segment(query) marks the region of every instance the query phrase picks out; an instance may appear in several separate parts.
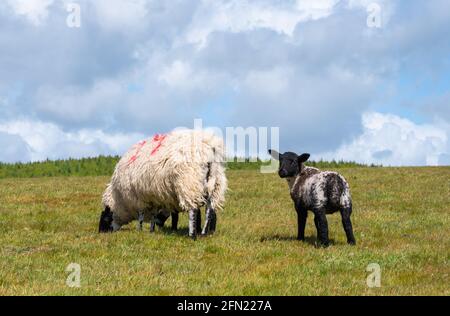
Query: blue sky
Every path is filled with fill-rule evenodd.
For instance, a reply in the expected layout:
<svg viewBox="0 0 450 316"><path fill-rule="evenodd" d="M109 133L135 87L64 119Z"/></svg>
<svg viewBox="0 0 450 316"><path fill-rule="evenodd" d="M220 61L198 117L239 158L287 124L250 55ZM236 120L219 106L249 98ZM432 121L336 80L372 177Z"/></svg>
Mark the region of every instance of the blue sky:
<svg viewBox="0 0 450 316"><path fill-rule="evenodd" d="M132 144L155 133L168 131L179 126L193 127L194 119L201 118L207 126L280 127L281 150L310 152L314 159L341 159L389 165L450 165L450 3L445 0L418 1L315 0L257 1L234 0L172 1L135 0L7 0L0 3L0 146L0 161L8 162L92 156L103 154L121 154ZM66 23L68 3L78 3L81 9L81 28L69 28ZM367 7L374 3L380 6L381 28L369 28Z"/></svg>

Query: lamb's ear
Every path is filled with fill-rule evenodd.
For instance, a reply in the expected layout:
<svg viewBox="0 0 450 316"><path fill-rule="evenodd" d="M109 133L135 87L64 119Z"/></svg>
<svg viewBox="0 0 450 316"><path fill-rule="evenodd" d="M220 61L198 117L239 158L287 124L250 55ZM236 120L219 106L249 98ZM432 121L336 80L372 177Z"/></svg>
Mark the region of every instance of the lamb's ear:
<svg viewBox="0 0 450 316"><path fill-rule="evenodd" d="M306 153L303 154L298 157L298 161L299 163L303 163L307 161L310 157L310 154Z"/></svg>
<svg viewBox="0 0 450 316"><path fill-rule="evenodd" d="M272 157L273 159L278 160L280 159L281 154L275 150L270 149L268 152Z"/></svg>

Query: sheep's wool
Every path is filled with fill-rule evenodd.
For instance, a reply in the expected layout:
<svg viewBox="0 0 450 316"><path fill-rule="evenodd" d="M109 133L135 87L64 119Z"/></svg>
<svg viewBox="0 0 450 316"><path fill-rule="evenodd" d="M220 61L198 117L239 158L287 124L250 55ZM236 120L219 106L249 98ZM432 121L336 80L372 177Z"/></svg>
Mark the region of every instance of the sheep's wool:
<svg viewBox="0 0 450 316"><path fill-rule="evenodd" d="M157 135L152 138L141 142L133 146L120 160L116 166L113 176L103 195L103 205L108 206L113 210L114 222L123 225L137 218L140 210L152 208L157 209L163 208L176 210L182 212L201 207L209 200L213 208L218 209L223 207L227 185L224 164L225 158L223 140L212 133L200 130L178 130L165 135Z"/></svg>

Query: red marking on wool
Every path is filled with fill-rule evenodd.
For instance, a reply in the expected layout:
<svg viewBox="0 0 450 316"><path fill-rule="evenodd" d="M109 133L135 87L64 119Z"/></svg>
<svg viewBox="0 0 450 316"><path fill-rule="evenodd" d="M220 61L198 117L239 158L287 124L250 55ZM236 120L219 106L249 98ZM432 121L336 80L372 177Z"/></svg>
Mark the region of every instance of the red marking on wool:
<svg viewBox="0 0 450 316"><path fill-rule="evenodd" d="M140 152L147 142L148 141L144 141L146 140L139 142L136 146L135 144L136 150L136 151L134 155L129 159L128 164L129 165L137 160L138 156Z"/></svg>
<svg viewBox="0 0 450 316"><path fill-rule="evenodd" d="M167 135L161 134L156 134L152 139L152 144L155 144L155 148L152 150L150 155L153 156L160 148L164 140L166 139ZM142 149L147 143L148 142L144 140L135 145L136 150L134 154L129 160L127 164L128 166L136 161L139 157L139 155Z"/></svg>
<svg viewBox="0 0 450 316"><path fill-rule="evenodd" d="M161 146L163 141L164 141L167 136L168 135L164 135L158 134L154 136L152 142L157 143L156 147L152 150L151 155L151 156L155 154L158 151Z"/></svg>

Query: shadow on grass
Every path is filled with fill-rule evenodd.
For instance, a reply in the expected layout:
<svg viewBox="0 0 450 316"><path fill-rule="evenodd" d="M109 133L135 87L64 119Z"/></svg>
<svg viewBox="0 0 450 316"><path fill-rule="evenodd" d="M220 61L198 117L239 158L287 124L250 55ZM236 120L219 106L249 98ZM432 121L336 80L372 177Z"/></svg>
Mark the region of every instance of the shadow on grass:
<svg viewBox="0 0 450 316"><path fill-rule="evenodd" d="M142 231L139 232L151 234L158 233L161 233L167 235L180 236L178 237L190 238L189 235L189 231L188 227L178 228L176 231L171 229L172 228L168 226L160 227L156 226L155 228L155 232L150 232L149 226L145 225ZM139 229L134 227L124 227L119 231L126 232L139 231ZM202 235L198 232L197 238L204 238L209 237L214 235L215 234Z"/></svg>
<svg viewBox="0 0 450 316"><path fill-rule="evenodd" d="M137 227L128 226L130 227L122 227L119 231L126 232L131 232L135 231L139 232L152 234L156 233L156 232L161 233L168 235L187 236L189 231L187 227L181 228L175 231L173 230L169 227L155 227L155 232L154 232L150 232L150 230L149 226L145 225L144 226L141 232Z"/></svg>
<svg viewBox="0 0 450 316"><path fill-rule="evenodd" d="M170 228L171 227L167 227L163 226L165 227L157 227L156 229L160 232L164 234L170 235L174 235L186 238L190 238L189 235L189 231L188 227L179 228L175 231ZM201 235L201 233L197 233L197 238L204 238L209 237L215 235L213 234L205 235Z"/></svg>
<svg viewBox="0 0 450 316"><path fill-rule="evenodd" d="M317 238L316 236L311 236L305 237L305 241L300 241L294 236L279 235L277 234L275 235L267 236L263 236L260 238L260 242L275 241L291 241L289 242L296 241L300 243L300 242L304 242L313 246L318 247L318 243ZM330 245L334 245L336 244L334 239L330 239Z"/></svg>
<svg viewBox="0 0 450 316"><path fill-rule="evenodd" d="M188 237L189 231L190 230L186 227L176 229L178 230L173 230L169 227L165 227L157 227L156 230L165 234L169 235L173 235L185 237Z"/></svg>

